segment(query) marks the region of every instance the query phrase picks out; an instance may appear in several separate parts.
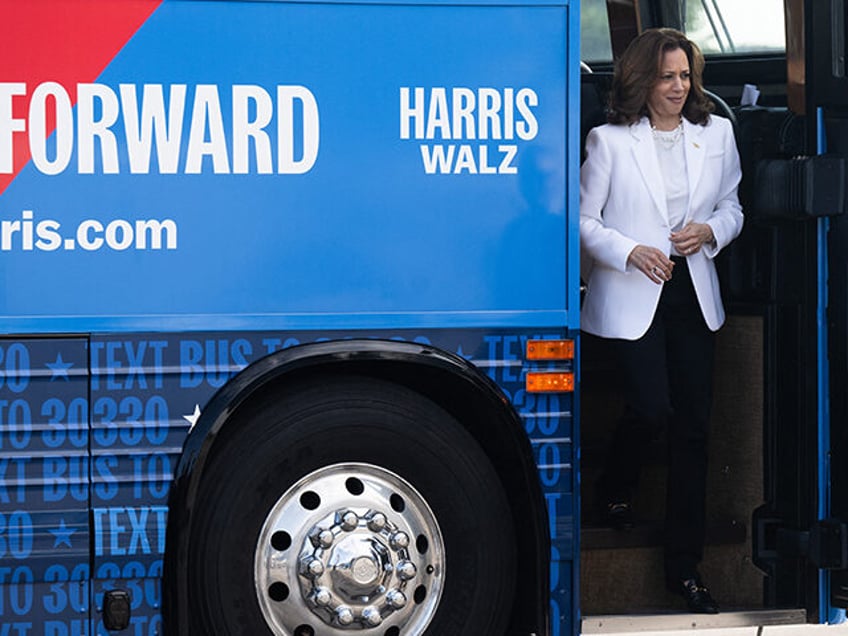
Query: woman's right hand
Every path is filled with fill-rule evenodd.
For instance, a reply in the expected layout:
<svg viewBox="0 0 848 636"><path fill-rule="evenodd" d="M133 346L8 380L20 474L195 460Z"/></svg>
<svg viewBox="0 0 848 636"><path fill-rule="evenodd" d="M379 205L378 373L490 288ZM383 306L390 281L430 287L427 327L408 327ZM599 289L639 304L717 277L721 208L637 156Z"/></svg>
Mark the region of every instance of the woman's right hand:
<svg viewBox="0 0 848 636"><path fill-rule="evenodd" d="M660 284L671 279L674 263L663 252L656 248L644 245L637 245L631 252L628 257L628 263L640 270L647 277L656 284Z"/></svg>

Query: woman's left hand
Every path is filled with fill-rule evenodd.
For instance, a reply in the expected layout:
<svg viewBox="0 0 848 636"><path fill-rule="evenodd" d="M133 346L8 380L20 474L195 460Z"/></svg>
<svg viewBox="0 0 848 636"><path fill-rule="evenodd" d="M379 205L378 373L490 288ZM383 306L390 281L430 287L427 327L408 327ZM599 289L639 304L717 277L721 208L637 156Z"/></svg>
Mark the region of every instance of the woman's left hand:
<svg viewBox="0 0 848 636"><path fill-rule="evenodd" d="M681 254L686 256L697 253L705 243L713 243L715 240L711 227L707 224L691 222L679 231L671 233L670 239L676 250Z"/></svg>

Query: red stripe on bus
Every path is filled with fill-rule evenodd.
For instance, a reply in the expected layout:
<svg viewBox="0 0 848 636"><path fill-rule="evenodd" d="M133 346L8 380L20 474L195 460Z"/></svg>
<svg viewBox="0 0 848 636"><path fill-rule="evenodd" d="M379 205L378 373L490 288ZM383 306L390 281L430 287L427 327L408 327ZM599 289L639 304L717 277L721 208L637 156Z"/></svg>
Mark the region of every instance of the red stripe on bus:
<svg viewBox="0 0 848 636"><path fill-rule="evenodd" d="M54 81L64 85L75 104L77 83L93 82L164 0L0 0L0 40L3 44L3 52L0 56L0 82L26 82L28 96L40 82ZM30 159L25 132L15 132L13 173L0 175L0 195ZM13 118L26 119L29 97L17 96L13 98ZM47 130L52 131L56 123L48 121Z"/></svg>

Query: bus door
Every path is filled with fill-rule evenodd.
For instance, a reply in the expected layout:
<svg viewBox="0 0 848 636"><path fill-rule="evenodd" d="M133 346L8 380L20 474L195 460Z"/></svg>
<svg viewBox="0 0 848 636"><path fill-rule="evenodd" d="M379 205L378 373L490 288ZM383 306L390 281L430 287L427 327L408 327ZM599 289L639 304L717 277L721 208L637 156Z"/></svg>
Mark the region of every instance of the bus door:
<svg viewBox="0 0 848 636"><path fill-rule="evenodd" d="M766 574L766 603L776 606L803 605L811 622L841 622L848 602L848 531L848 491L845 474L846 437L848 410L843 389L848 361L846 338L848 291L848 231L845 220L848 146L848 85L844 74L845 8L842 2L786 1L786 112L768 113L768 109L740 110L740 151L747 171L743 185L750 225L747 237L732 251L732 292L737 301L753 300L765 307L765 367L764 504L754 512L753 537L754 561Z"/></svg>
<svg viewBox="0 0 848 636"><path fill-rule="evenodd" d="M728 0L704 3L687 0L657 0L637 3L583 2L584 34L589 20L606 14L604 4L617 4L618 12L609 11L608 36L613 52L584 37L584 60L595 75L610 71L620 34L651 26L670 26L683 30L699 44L707 57L704 84L716 98L716 114L733 120L744 174L739 194L745 211L745 227L739 238L719 256L719 270L728 318L718 337L709 458L707 557L702 568L724 610L795 609L806 621L840 621L848 594L844 521L848 518L848 477L846 473L848 402L843 389L848 379L848 221L841 214L845 201L846 173L842 157L848 156L848 87L844 75L845 19L842 2L762 0L744 3ZM609 593L613 581L601 573L613 570L616 554L630 549L629 569L658 570L662 498L644 496L637 502L647 519L626 538L593 527L591 488L584 488L584 527L581 535L583 613L604 614L676 608L668 597L631 594L619 603ZM593 483L593 441L600 447L612 402L605 391L593 400L593 372L605 382L613 372L602 351L590 351L584 342L583 369L583 484ZM646 458L648 493L662 491L662 450L657 448L656 459ZM836 69L840 88L826 89L814 69ZM824 64L817 47L831 41L837 51ZM624 4L632 5L630 22L614 23ZM604 84L595 78L583 81L584 89ZM760 93L756 102L748 98L752 88Z"/></svg>
<svg viewBox="0 0 848 636"><path fill-rule="evenodd" d="M819 475L820 482L819 531L813 538L822 554L818 555L821 567L821 604L823 617L832 622L844 620L848 601L848 451L848 290L848 195L848 76L846 72L845 48L848 37L848 6L842 0L808 1L804 16L806 23L806 108L817 116L818 147L826 159L825 179L816 179L815 194L824 201L830 215L826 222L826 241L822 242L827 256L821 261L827 283L826 291L827 365L829 383L825 395L830 413L820 432Z"/></svg>

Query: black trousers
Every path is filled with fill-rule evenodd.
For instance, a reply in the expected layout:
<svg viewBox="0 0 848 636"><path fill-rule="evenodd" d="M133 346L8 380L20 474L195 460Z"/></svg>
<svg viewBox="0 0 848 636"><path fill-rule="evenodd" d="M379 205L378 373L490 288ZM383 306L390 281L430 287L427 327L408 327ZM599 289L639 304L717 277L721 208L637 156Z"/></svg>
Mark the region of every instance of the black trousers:
<svg viewBox="0 0 848 636"><path fill-rule="evenodd" d="M648 444L666 430L668 442L668 468L666 514L665 566L668 583L693 577L702 558L704 541L708 429L711 405L714 352L714 335L704 321L684 258L674 258L675 265L671 281L665 283L654 319L646 334L637 341L612 340L610 344L622 373L626 411L619 423L610 446L601 486L602 495L609 501L628 501L638 482L642 460Z"/></svg>

